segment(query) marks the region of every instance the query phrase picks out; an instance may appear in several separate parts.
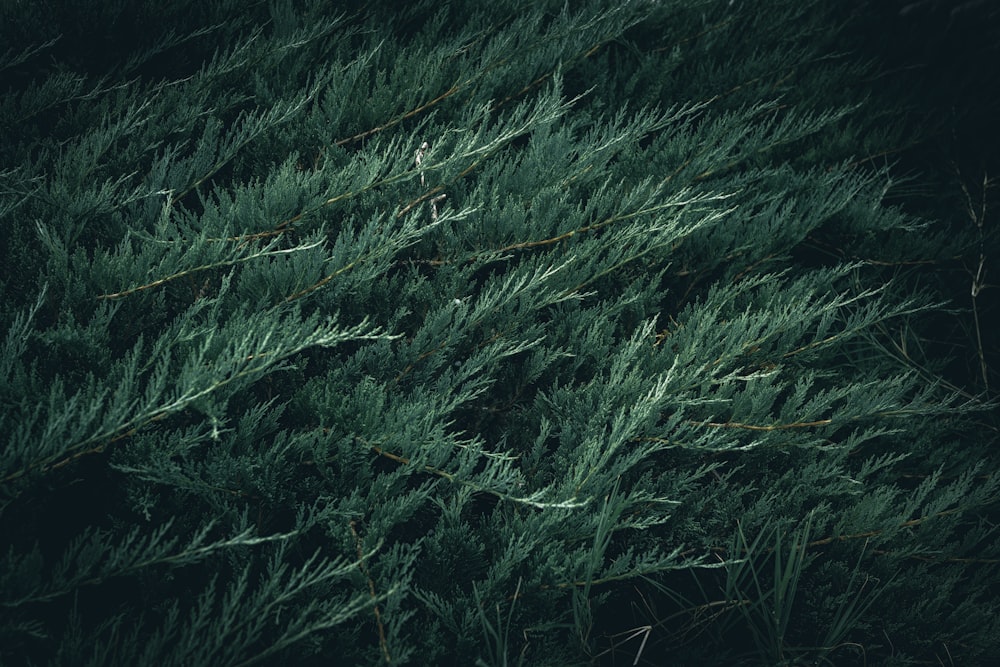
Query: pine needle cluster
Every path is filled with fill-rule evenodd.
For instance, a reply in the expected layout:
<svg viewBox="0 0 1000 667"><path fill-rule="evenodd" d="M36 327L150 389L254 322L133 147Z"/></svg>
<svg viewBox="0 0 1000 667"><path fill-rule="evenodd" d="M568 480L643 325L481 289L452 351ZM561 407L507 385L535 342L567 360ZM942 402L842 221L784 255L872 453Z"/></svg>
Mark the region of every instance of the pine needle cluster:
<svg viewBox="0 0 1000 667"><path fill-rule="evenodd" d="M946 211L908 206L913 184L893 163L924 136L906 120L913 92L846 47L855 16L837 2L697 0L328 3L318 0L129 2L5 3L0 18L0 222L4 228L0 416L0 663L174 665L977 664L1000 656L996 378L982 344L989 325L948 291L952 267L998 256L984 180L978 226L950 227ZM935 341L935 323L974 317L979 339ZM980 351L976 373L956 375L951 352L964 343Z"/></svg>

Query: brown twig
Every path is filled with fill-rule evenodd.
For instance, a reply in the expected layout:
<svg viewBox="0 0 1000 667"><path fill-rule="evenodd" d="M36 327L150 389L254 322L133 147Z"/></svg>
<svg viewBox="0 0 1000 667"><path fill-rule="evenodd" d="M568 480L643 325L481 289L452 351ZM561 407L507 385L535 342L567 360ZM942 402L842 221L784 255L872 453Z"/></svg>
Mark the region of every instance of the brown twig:
<svg viewBox="0 0 1000 667"><path fill-rule="evenodd" d="M340 146L363 139L376 133L394 126L403 121L416 115L437 104L458 92L461 88L457 85L453 85L446 91L437 97L383 124L352 136L334 141L335 145Z"/></svg>
<svg viewBox="0 0 1000 667"><path fill-rule="evenodd" d="M386 664L391 664L391 657L387 646L384 627L381 619L381 615L374 583L366 565L362 541L356 530L356 524L353 519L349 523L350 530L355 540L359 567L367 580L370 595L375 604L373 609L379 636L379 643Z"/></svg>
<svg viewBox="0 0 1000 667"><path fill-rule="evenodd" d="M881 530L872 530L860 533L844 535L832 536L807 543L806 547L814 547L827 545L832 543L858 539L866 539L880 535L885 531ZM962 512L961 508L941 511L931 515L906 521L898 525L897 528L903 528L914 527L932 519L946 516Z"/></svg>
<svg viewBox="0 0 1000 667"><path fill-rule="evenodd" d="M786 430L798 428L806 428L826 426L832 423L833 419L825 419L816 421L766 425L756 425L730 421L721 423L711 422L689 422L696 425L723 428L735 428L756 431L773 431Z"/></svg>

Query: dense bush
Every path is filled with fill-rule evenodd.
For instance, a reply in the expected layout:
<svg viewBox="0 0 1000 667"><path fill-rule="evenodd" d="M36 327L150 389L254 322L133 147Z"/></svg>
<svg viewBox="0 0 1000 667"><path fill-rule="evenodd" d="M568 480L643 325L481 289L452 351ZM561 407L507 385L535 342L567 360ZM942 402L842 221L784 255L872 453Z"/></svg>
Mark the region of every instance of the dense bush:
<svg viewBox="0 0 1000 667"><path fill-rule="evenodd" d="M998 656L997 460L995 295L997 245L986 98L927 66L904 33L942 9L919 2L907 11L825 1L354 2L6 2L0 12L0 205L4 335L0 371L0 660L5 664L242 665L252 664L987 664ZM942 45L971 29L965 13L937 27ZM962 10L995 20L992 8L966 2ZM993 47L962 38L977 57Z"/></svg>

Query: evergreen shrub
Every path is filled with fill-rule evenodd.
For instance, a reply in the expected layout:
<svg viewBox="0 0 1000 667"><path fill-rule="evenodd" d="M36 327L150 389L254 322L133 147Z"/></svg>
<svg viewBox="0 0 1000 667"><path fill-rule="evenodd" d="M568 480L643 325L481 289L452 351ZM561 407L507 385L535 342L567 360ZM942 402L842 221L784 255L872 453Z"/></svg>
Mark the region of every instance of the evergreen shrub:
<svg viewBox="0 0 1000 667"><path fill-rule="evenodd" d="M12 0L0 8L0 200L3 345L0 368L0 661L6 665L481 665L986 664L999 656L995 342L984 274L970 303L965 267L994 266L998 251L986 169L934 180L948 170L910 170L938 128L914 121L918 86L863 49L872 13L829 0L378 2L203 0L55 3Z"/></svg>

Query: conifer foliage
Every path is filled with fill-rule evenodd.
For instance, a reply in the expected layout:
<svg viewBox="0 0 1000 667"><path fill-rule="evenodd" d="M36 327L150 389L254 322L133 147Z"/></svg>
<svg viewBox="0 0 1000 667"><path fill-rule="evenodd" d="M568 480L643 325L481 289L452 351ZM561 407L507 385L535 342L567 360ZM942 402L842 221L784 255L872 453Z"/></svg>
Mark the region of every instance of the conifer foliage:
<svg viewBox="0 0 1000 667"><path fill-rule="evenodd" d="M32 3L13 1L0 9L0 211L4 292L0 392L0 659L3 664L176 665L976 664L999 654L996 434L988 360L963 380L939 353L976 340L935 343L930 325L945 318L972 321L941 276L966 257L997 257L985 185L980 226L943 236L942 219L904 206L908 191L892 159L922 137L904 122L910 87L893 92L874 65L845 48L852 18L837 2L697 0L332 3L316 0Z"/></svg>

